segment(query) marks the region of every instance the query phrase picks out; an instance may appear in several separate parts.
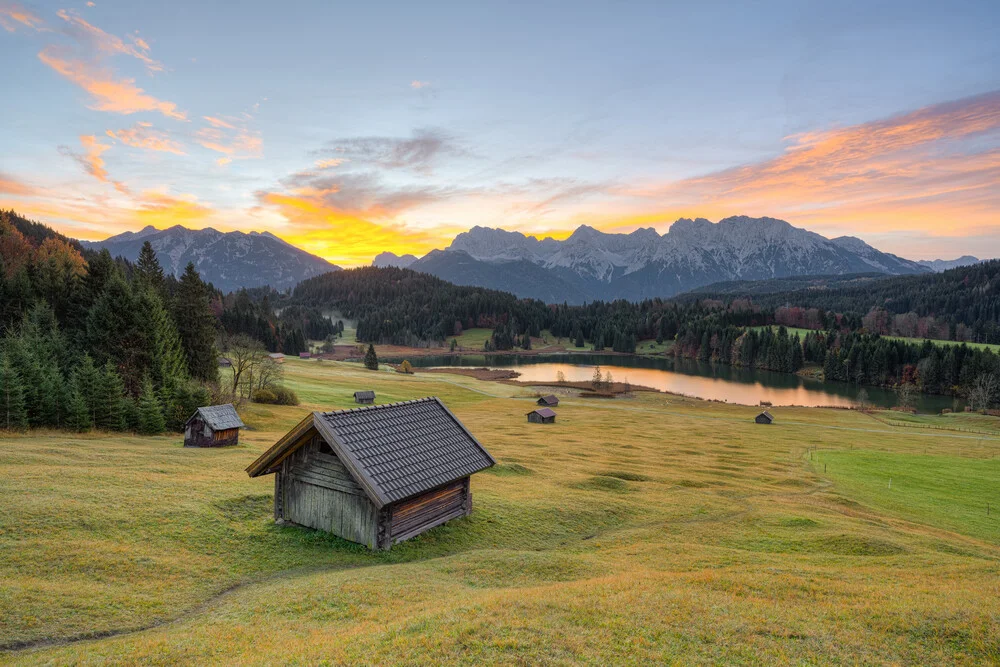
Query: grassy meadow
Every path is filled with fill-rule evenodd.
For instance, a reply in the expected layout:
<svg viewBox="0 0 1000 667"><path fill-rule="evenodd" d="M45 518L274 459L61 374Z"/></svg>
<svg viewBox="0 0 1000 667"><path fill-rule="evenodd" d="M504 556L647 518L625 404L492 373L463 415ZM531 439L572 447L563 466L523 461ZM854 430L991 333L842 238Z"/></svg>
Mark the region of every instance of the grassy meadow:
<svg viewBox="0 0 1000 667"><path fill-rule="evenodd" d="M182 449L181 438L47 432L0 436L0 495L0 664L610 664L977 664L1000 663L1000 437L882 423L860 412L776 407L774 426L754 425L755 409L649 392L609 401L564 398L555 425L526 424L534 393L526 388L454 375L365 371L357 364L293 360L285 363L286 381L303 399L300 407L248 405L240 446L226 449ZM378 554L318 531L272 524L272 478L250 480L243 469L309 410L353 406L351 393L373 387L381 402L439 395L499 461L497 467L473 477L474 513Z"/></svg>

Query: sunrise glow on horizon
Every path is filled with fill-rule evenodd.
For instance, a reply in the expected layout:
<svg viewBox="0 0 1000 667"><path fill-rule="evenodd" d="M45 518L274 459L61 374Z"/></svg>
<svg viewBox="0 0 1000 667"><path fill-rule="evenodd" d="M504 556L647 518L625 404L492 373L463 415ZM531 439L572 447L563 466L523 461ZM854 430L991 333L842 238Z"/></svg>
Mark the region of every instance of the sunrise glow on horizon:
<svg viewBox="0 0 1000 667"><path fill-rule="evenodd" d="M0 52L4 61L5 110L0 135L0 207L49 224L67 235L91 241L149 225L268 232L341 266L365 265L380 251L419 255L448 245L455 235L479 224L564 239L580 224L618 233L651 226L662 233L679 217L771 216L831 237L848 234L907 258L1000 257L1000 49L994 36L1000 5L990 2L812 6L787 1L743 9L643 4L532 5L514 9L505 4L360 6L247 4L238 11L192 4L0 1Z"/></svg>

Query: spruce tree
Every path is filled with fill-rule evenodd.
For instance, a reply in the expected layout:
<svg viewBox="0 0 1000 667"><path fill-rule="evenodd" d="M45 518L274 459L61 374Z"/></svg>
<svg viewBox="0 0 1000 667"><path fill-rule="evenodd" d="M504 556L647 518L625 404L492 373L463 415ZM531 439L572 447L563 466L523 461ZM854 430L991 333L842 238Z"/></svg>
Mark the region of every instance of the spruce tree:
<svg viewBox="0 0 1000 667"><path fill-rule="evenodd" d="M91 424L95 424L97 411L99 387L101 382L101 374L95 366L91 357L86 353L76 369L75 378L75 384L87 409L88 419Z"/></svg>
<svg viewBox="0 0 1000 667"><path fill-rule="evenodd" d="M73 377L68 384L67 389L67 400L64 423L65 427L76 432L84 432L89 431L92 426L92 421L88 406L80 390L76 377Z"/></svg>
<svg viewBox="0 0 1000 667"><path fill-rule="evenodd" d="M174 318L186 358L188 370L193 377L206 381L216 381L218 377L218 368L217 351L215 347L215 317L210 308L207 286L202 281L193 264L189 262L178 284L174 306Z"/></svg>
<svg viewBox="0 0 1000 667"><path fill-rule="evenodd" d="M151 243L148 240L143 243L136 265L136 278L141 286L154 289L158 292L162 290L164 279L164 274Z"/></svg>
<svg viewBox="0 0 1000 667"><path fill-rule="evenodd" d="M372 370L378 370L379 364L376 352L372 344L370 344L364 359L364 364L367 369Z"/></svg>
<svg viewBox="0 0 1000 667"><path fill-rule="evenodd" d="M143 316L147 323L151 349L151 361L150 373L155 389L170 392L173 386L187 378L187 364L180 338L173 320L165 308L158 292L147 287L140 296L139 300Z"/></svg>
<svg viewBox="0 0 1000 667"><path fill-rule="evenodd" d="M28 424L28 417L25 404L22 380L5 355L1 355L0 360L0 429L9 430L19 430L25 428Z"/></svg>
<svg viewBox="0 0 1000 667"><path fill-rule="evenodd" d="M138 432L145 435L154 435L162 433L165 428L165 421L161 405L154 391L151 379L147 376L142 383L142 389L138 403Z"/></svg>
<svg viewBox="0 0 1000 667"><path fill-rule="evenodd" d="M42 380L39 390L41 415L38 422L43 425L54 427L63 426L66 418L66 405L68 401L68 395L65 381L57 366L51 364L43 369Z"/></svg>
<svg viewBox="0 0 1000 667"><path fill-rule="evenodd" d="M95 413L95 424L97 428L110 431L120 431L125 429L126 425L124 399L125 401L125 389L121 378L114 366L109 363L105 367L100 377L97 388L97 403Z"/></svg>

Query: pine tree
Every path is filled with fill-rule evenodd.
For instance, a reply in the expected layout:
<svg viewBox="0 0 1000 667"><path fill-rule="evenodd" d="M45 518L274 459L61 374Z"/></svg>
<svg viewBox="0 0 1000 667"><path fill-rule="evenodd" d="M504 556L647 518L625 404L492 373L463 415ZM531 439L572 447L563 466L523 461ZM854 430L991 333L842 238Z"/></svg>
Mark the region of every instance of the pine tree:
<svg viewBox="0 0 1000 667"><path fill-rule="evenodd" d="M85 404L88 415L88 420L92 425L96 421L99 387L101 383L101 375L89 355L85 354L82 360L76 369L75 384Z"/></svg>
<svg viewBox="0 0 1000 667"><path fill-rule="evenodd" d="M372 370L378 370L379 364L376 352L372 344L370 344L364 359L364 364L367 369Z"/></svg>
<svg viewBox="0 0 1000 667"><path fill-rule="evenodd" d="M159 390L171 391L174 385L188 378L187 364L179 335L174 322L165 308L159 294L152 289L146 288L140 296L140 302L144 317L147 322L151 341L151 363L150 374L155 387Z"/></svg>
<svg viewBox="0 0 1000 667"><path fill-rule="evenodd" d="M57 366L49 365L43 369L42 380L39 390L39 405L41 412L39 423L47 426L56 427L63 426L66 418L66 405L68 401L68 395L65 381Z"/></svg>
<svg viewBox="0 0 1000 667"><path fill-rule="evenodd" d="M124 430L126 426L125 411L123 403L125 399L125 389L121 377L113 366L109 363L105 367L100 376L97 388L97 398L95 412L95 424L97 428L110 431L119 431Z"/></svg>
<svg viewBox="0 0 1000 667"><path fill-rule="evenodd" d="M84 432L89 431L92 426L92 421L88 406L81 393L75 376L68 382L66 412L64 422L65 427L77 432Z"/></svg>
<svg viewBox="0 0 1000 667"><path fill-rule="evenodd" d="M25 428L28 424L28 416L25 405L23 385L20 377L7 359L6 355L1 355L0 360L0 429L9 430L19 430Z"/></svg>
<svg viewBox="0 0 1000 667"><path fill-rule="evenodd" d="M166 427L162 408L153 388L152 381L147 376L142 383L142 389L138 403L138 432L145 435L154 435L162 433Z"/></svg>
<svg viewBox="0 0 1000 667"><path fill-rule="evenodd" d="M134 395L138 393L141 378L149 371L152 364L152 336L139 293L122 277L116 274L110 279L90 310L86 322L89 350L97 364L113 363L127 383L129 392Z"/></svg>
<svg viewBox="0 0 1000 667"><path fill-rule="evenodd" d="M207 286L203 283L193 264L189 262L179 282L174 305L174 318L186 358L188 370L193 377L206 381L214 381L218 380L217 352L215 345L215 317L210 308Z"/></svg>
<svg viewBox="0 0 1000 667"><path fill-rule="evenodd" d="M140 285L144 287L151 288L159 292L162 289L164 281L164 274L151 243L148 240L143 243L136 265L136 278Z"/></svg>

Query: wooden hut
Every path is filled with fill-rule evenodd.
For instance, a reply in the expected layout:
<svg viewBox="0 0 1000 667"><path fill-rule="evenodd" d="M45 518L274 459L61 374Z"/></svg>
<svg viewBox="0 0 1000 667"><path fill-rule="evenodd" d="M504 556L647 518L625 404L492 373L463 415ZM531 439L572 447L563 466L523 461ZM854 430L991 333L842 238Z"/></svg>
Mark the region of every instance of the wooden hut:
<svg viewBox="0 0 1000 667"><path fill-rule="evenodd" d="M272 359L277 363L281 364L284 363L285 357L284 353L275 352L277 353L268 353L268 357Z"/></svg>
<svg viewBox="0 0 1000 667"><path fill-rule="evenodd" d="M457 517L469 515L472 507L470 475L494 465L495 461L465 427L436 397L325 413L313 412L246 469L251 478L275 473L274 520L320 529L375 549L385 549Z"/></svg>
<svg viewBox="0 0 1000 667"><path fill-rule="evenodd" d="M559 399L556 395L549 395L540 397L537 402L537 404L542 406L549 407L557 407L559 403Z"/></svg>
<svg viewBox="0 0 1000 667"><path fill-rule="evenodd" d="M300 352L299 354L299 358L302 359L310 359L311 357L311 353L309 352Z"/></svg>
<svg viewBox="0 0 1000 667"><path fill-rule="evenodd" d="M238 445L239 429L245 427L232 404L200 407L185 423L184 447L213 447Z"/></svg>
<svg viewBox="0 0 1000 667"><path fill-rule="evenodd" d="M533 423L555 423L556 413L551 409L546 407L544 408L540 408L527 413L527 421Z"/></svg>
<svg viewBox="0 0 1000 667"><path fill-rule="evenodd" d="M354 391L354 399L357 404L374 404L376 396L375 392L372 390Z"/></svg>
<svg viewBox="0 0 1000 667"><path fill-rule="evenodd" d="M232 368L232 363L231 359L221 356L218 359L218 366L221 368Z"/></svg>
<svg viewBox="0 0 1000 667"><path fill-rule="evenodd" d="M755 422L758 424L772 424L774 420L773 416L770 412L765 410L755 417Z"/></svg>

